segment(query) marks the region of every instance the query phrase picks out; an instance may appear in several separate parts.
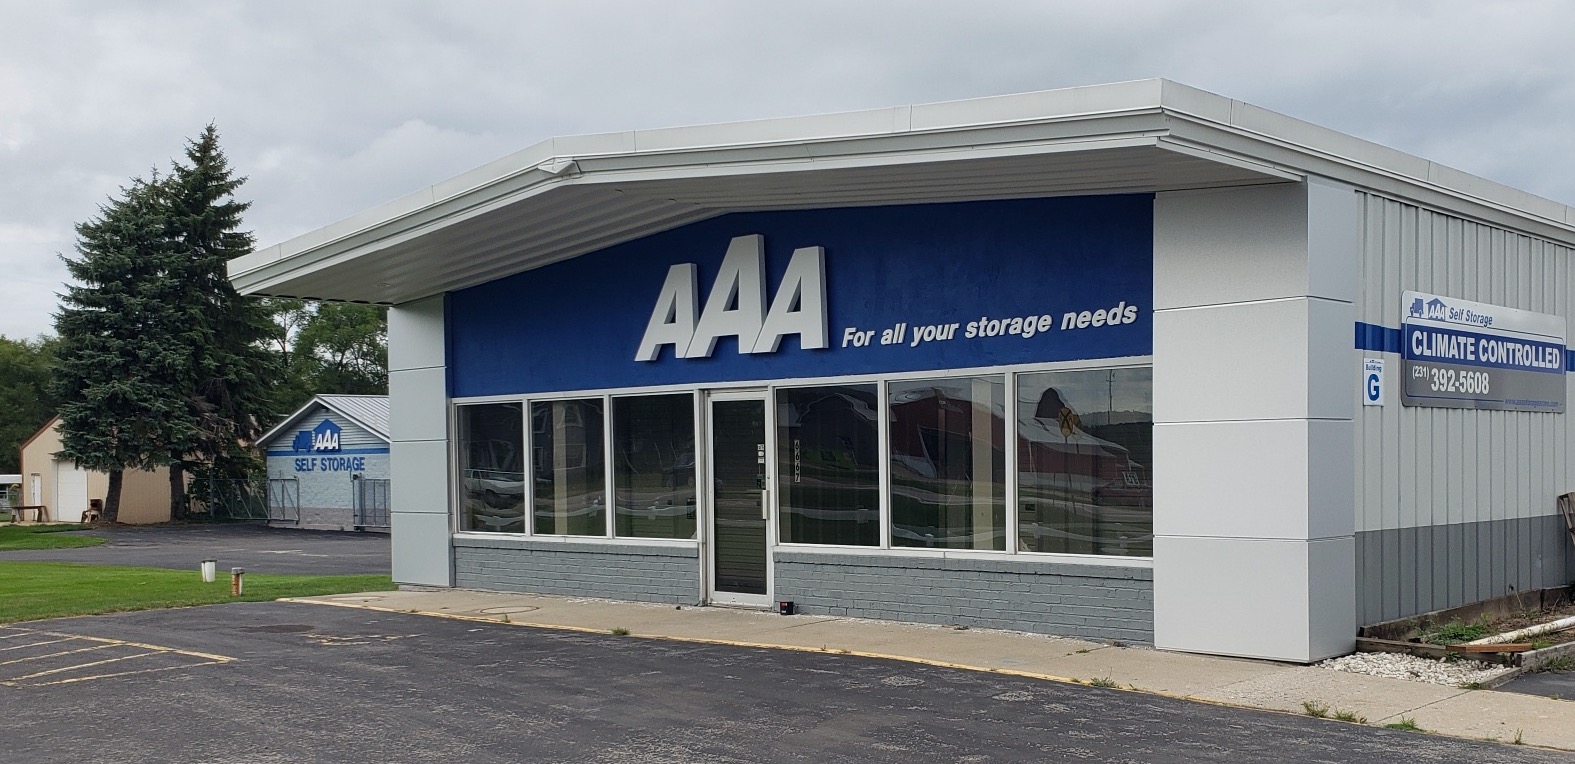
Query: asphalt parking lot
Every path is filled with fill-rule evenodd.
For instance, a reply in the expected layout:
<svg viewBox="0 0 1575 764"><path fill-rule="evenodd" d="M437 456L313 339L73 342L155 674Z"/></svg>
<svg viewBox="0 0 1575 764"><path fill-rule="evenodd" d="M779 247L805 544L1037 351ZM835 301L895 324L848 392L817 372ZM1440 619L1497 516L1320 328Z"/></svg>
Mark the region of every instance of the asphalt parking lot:
<svg viewBox="0 0 1575 764"><path fill-rule="evenodd" d="M1575 671L1546 671L1527 674L1511 681L1497 688L1503 691L1521 693L1570 700L1575 700Z"/></svg>
<svg viewBox="0 0 1575 764"><path fill-rule="evenodd" d="M6 762L661 762L1098 762L1454 762L1535 764L1568 760L1567 754L1218 706L1127 692L845 655L708 645L293 603L235 603L215 606L34 622L0 627L0 706Z"/></svg>
<svg viewBox="0 0 1575 764"><path fill-rule="evenodd" d="M252 573L319 575L385 574L390 571L390 543L388 534L320 531L273 528L252 524L125 526L69 533L106 538L104 545L71 549L0 551L0 560L33 560L197 570L203 559L217 559L220 572L239 566Z"/></svg>

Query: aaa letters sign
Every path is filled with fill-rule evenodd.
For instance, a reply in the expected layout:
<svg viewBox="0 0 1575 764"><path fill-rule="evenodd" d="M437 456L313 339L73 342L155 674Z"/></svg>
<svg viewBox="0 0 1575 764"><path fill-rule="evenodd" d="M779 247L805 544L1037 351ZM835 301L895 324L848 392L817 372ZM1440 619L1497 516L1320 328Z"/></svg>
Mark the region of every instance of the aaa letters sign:
<svg viewBox="0 0 1575 764"><path fill-rule="evenodd" d="M1566 321L1563 317L1407 290L1402 297L1402 404L1417 406L1551 412L1563 413L1566 395Z"/></svg>
<svg viewBox="0 0 1575 764"><path fill-rule="evenodd" d="M653 362L664 345L680 358L710 358L720 338L735 337L740 354L775 353L786 336L797 335L802 349L821 349L827 346L824 250L820 247L795 248L782 281L767 310L765 296L765 246L761 235L735 236L729 244L715 282L698 317L698 268L693 262L670 266L634 360Z"/></svg>

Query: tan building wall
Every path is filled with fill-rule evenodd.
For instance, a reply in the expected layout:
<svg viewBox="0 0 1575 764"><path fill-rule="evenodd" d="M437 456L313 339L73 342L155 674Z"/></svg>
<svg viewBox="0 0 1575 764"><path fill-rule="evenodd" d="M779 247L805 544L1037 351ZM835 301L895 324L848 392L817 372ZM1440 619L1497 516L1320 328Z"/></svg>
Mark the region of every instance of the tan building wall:
<svg viewBox="0 0 1575 764"><path fill-rule="evenodd" d="M58 430L59 421L56 417L24 444L21 449L22 505L41 503L48 508L50 519L76 521L87 507L61 507L56 496L57 463L52 455L62 447ZM123 478L119 519L122 523L141 524L168 521L170 497L167 472L127 471ZM108 474L100 472L87 472L87 498L103 501L107 493ZM34 502L34 476L38 477L38 485L41 501Z"/></svg>

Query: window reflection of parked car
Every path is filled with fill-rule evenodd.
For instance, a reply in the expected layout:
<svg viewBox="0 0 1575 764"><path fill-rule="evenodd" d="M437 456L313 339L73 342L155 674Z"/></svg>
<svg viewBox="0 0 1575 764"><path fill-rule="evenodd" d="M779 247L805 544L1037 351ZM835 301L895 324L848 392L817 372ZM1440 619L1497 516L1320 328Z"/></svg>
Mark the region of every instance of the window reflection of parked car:
<svg viewBox="0 0 1575 764"><path fill-rule="evenodd" d="M488 439L467 442L467 460L461 474L461 484L470 518L470 525L473 530L497 532L523 532L524 478L518 449L514 443L504 440Z"/></svg>
<svg viewBox="0 0 1575 764"><path fill-rule="evenodd" d="M1151 505L1153 489L1145 473L1136 465L1132 465L1133 469L1125 470L1120 478L1103 482L1092 490L1091 499L1094 505L1104 506L1147 507Z"/></svg>
<svg viewBox="0 0 1575 764"><path fill-rule="evenodd" d="M524 473L496 470L466 469L463 481L468 495L481 500L490 507L501 508L517 505L523 499Z"/></svg>

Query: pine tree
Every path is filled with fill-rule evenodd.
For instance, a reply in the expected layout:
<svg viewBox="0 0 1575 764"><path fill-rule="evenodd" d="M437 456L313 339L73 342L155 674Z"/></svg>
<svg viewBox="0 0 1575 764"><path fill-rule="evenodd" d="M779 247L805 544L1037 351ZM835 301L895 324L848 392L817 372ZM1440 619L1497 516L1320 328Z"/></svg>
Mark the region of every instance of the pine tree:
<svg viewBox="0 0 1575 764"><path fill-rule="evenodd" d="M55 321L60 343L51 391L60 404L62 448L58 455L86 469L109 473L103 520L117 522L123 469L151 469L164 462L169 444L192 437L182 401L170 393L190 355L170 301L181 289L177 275L170 272L167 203L162 181L155 175L150 182L137 179L100 209L99 217L78 225L77 259L63 258L76 284L68 287ZM62 517L87 508L59 507Z"/></svg>
<svg viewBox="0 0 1575 764"><path fill-rule="evenodd" d="M241 230L241 216L250 205L233 199L244 178L233 177L211 124L187 148L168 176L136 181L101 209L99 217L79 226L78 259L66 261L78 285L69 287L56 321L61 343L52 391L62 404L62 455L87 469L110 473L104 521L117 521L122 470L169 467L172 520L187 516L185 473L196 468L227 479L251 481L261 469L249 446L275 416L269 401L270 386L278 377L277 363L264 344L274 327L259 299L240 296L227 279L227 261L250 252L254 238Z"/></svg>
<svg viewBox="0 0 1575 764"><path fill-rule="evenodd" d="M214 125L209 124L198 138L188 142L184 162L176 162L168 179L168 233L173 249L173 270L185 286L178 300L185 338L191 348L181 380L191 428L189 440L170 442L168 456L172 519L184 518L187 509L183 472L197 470L221 480L242 481L256 476L262 467L249 447L276 417L270 398L271 388L281 375L277 360L265 346L276 329L262 299L238 295L227 277L227 261L251 252L255 239L242 229L242 215L251 205L233 197L246 178L233 176Z"/></svg>

